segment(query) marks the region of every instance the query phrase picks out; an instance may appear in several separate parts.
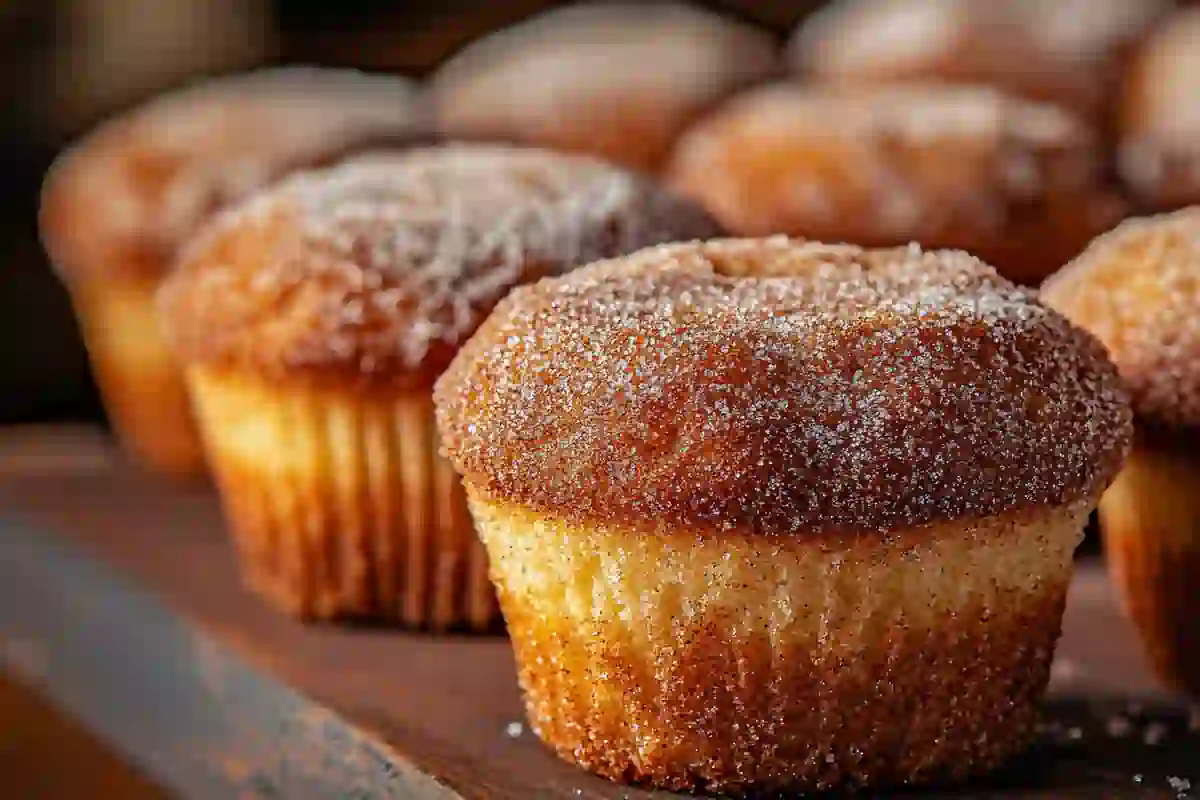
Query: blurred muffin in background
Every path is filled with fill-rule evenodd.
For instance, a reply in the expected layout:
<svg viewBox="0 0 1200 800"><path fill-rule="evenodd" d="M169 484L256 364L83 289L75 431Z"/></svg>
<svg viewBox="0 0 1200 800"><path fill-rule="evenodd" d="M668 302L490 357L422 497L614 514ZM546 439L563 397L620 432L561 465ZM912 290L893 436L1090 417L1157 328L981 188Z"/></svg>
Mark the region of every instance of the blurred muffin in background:
<svg viewBox="0 0 1200 800"><path fill-rule="evenodd" d="M1119 123L1119 161L1121 176L1139 202L1148 208L1165 209L1200 203L1200 8L1189 8L1169 17L1144 44L1133 60L1126 79Z"/></svg>
<svg viewBox="0 0 1200 800"><path fill-rule="evenodd" d="M770 34L740 22L678 3L639 4L616 2L573 6L548 12L471 44L444 65L433 77L432 92L439 129L448 136L516 141L562 150L590 153L633 169L656 171L682 127L724 95L769 76L777 70L778 48Z"/></svg>
<svg viewBox="0 0 1200 800"><path fill-rule="evenodd" d="M1126 50L1171 3L1167 0L1068 0L1047 3L1036 0L840 0L806 20L796 31L789 45L789 59L793 67L824 81L875 82L903 79L929 79L991 85L1031 99L1059 103L1094 121L1106 117L1108 86Z"/></svg>
<svg viewBox="0 0 1200 800"><path fill-rule="evenodd" d="M302 618L374 617L432 629L488 627L498 617L484 553L473 529L459 479L438 450L430 388L461 344L509 289L521 283L660 242L712 236L718 227L698 206L667 194L649 181L595 159L506 146L462 144L361 157L327 170L300 173L214 221L188 250L162 290L160 310L169 340L182 360L247 582L275 605Z"/></svg>
<svg viewBox="0 0 1200 800"><path fill-rule="evenodd" d="M886 247L916 241L926 246L963 249L982 257L1010 279L1035 284L1071 258L1098 232L1110 227L1120 216L1122 203L1104 187L1102 160L1089 127L1064 109L1008 96L989 88L936 85L812 86L777 84L739 95L685 133L679 142L667 175L674 186L703 203L734 234L753 236L781 233L823 241Z"/></svg>
<svg viewBox="0 0 1200 800"><path fill-rule="evenodd" d="M213 211L245 195L292 169L336 158L370 142L415 139L424 128L422 105L414 85L407 79L349 71L291 67L225 77L170 93L106 122L58 158L44 182L40 215L42 241L71 295L107 411L123 443L146 464L164 473L185 476L203 472L203 453L179 371L162 340L153 311L153 295L182 243Z"/></svg>
<svg viewBox="0 0 1200 800"><path fill-rule="evenodd" d="M1163 682L1200 700L1200 519L1200 280L1200 206L1165 215L1129 220L1098 239L1043 287L1042 299L1101 340L1131 389L1136 423L1135 445L1120 474L1099 503L1099 518L1110 571L1141 634L1150 663Z"/></svg>

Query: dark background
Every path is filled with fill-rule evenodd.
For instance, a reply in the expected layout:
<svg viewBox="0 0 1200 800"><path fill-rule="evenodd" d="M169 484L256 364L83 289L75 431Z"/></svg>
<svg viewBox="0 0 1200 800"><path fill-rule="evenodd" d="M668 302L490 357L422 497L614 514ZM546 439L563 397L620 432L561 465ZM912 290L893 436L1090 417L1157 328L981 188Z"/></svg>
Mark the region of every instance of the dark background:
<svg viewBox="0 0 1200 800"><path fill-rule="evenodd" d="M41 254L35 226L37 196L43 173L61 146L106 115L195 76L264 64L301 62L392 71L421 76L472 38L561 3L544 0L391 0L333 0L329 2L298 2L294 0L0 0L0 423L100 419L102 415L65 294ZM766 25L783 37L801 16L819 3L812 0L734 0L702 4Z"/></svg>

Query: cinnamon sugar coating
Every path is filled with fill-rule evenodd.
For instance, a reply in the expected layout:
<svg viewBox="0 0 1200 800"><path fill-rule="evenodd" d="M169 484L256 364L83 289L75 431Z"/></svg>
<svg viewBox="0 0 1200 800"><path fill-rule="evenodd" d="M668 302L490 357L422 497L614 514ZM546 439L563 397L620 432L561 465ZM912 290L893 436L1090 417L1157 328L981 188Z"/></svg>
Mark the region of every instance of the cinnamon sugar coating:
<svg viewBox="0 0 1200 800"><path fill-rule="evenodd" d="M1092 237L1118 221L1122 203L1104 185L1103 164L1092 129L1067 111L982 88L918 84L879 86L811 86L776 84L742 94L690 129L677 144L669 173L676 188L705 204L734 234L758 236L779 233L825 241L846 241L869 246L898 246L916 240L927 246L965 249L980 256L1013 280L1037 283L1078 253Z"/></svg>
<svg viewBox="0 0 1200 800"><path fill-rule="evenodd" d="M43 240L57 268L69 279L110 276L155 280L168 269L179 247L214 210L238 200L290 170L320 164L369 143L410 141L426 134L423 106L414 83L398 76L374 75L346 69L283 67L213 79L159 97L131 111L107 121L60 156L49 173L43 188L40 220Z"/></svg>
<svg viewBox="0 0 1200 800"><path fill-rule="evenodd" d="M435 387L439 426L448 455L470 485L568 519L612 521L639 527L667 522L691 529L785 535L887 532L905 526L1022 511L1094 496L1113 478L1128 448L1131 428L1127 392L1097 341L966 253L908 248L869 250L777 238L666 245L513 291L462 350Z"/></svg>
<svg viewBox="0 0 1200 800"><path fill-rule="evenodd" d="M695 205L668 195L647 180L593 159L520 148L463 144L362 156L330 169L300 173L217 218L186 251L160 294L160 312L169 338L184 361L241 368L271 378L331 379L390 386L431 382L500 298L515 285L661 242L715 235L715 222Z"/></svg>
<svg viewBox="0 0 1200 800"><path fill-rule="evenodd" d="M1047 281L1042 290L1043 300L1102 341L1131 390L1135 413L1146 421L1173 426L1200 426L1200 206L1168 214L1128 220L1096 240L1076 259Z"/></svg>

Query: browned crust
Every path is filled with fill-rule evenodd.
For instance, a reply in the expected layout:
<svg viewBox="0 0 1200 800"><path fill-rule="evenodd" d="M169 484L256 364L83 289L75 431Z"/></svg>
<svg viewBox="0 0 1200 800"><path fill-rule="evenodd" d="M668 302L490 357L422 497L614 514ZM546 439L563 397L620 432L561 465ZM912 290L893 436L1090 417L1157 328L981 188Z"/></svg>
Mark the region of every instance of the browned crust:
<svg viewBox="0 0 1200 800"><path fill-rule="evenodd" d="M1067 586L1047 585L1041 596L998 609L967 609L930 632L886 629L872 649L854 654L852 661L814 663L808 648L778 651L764 634L738 635L730 622L715 615L678 633L671 647L632 642L622 626L597 622L590 626L546 617L500 586L501 603L515 650L528 713L535 732L561 757L610 779L668 789L729 793L799 791L837 787L877 787L957 781L988 772L1023 750L1031 739L1061 622ZM601 714L589 699L594 692L625 698L621 715ZM660 734L658 747L638 748L651 730Z"/></svg>
<svg viewBox="0 0 1200 800"><path fill-rule="evenodd" d="M214 389L193 385L201 420L206 428L212 466L243 576L248 586L279 610L305 620L381 620L434 631L499 629L500 617L483 547L474 531L461 482L448 463L438 457L430 420L416 428L405 426L383 398L357 398L354 404L339 398L290 398L286 390L260 408L238 410L287 432L292 446L284 445L264 464L252 463L227 443L219 429L239 421L224 417L209 395ZM407 398L401 395L390 401L432 411L427 397Z"/></svg>
<svg viewBox="0 0 1200 800"><path fill-rule="evenodd" d="M1125 605L1140 634L1149 663L1164 684L1200 699L1200 616L1195 613L1200 600L1200 535L1200 500L1195 489L1200 483L1200 460L1196 456L1200 437L1193 431L1139 431L1138 440L1120 475L1100 502L1099 515L1108 566L1114 582L1124 597Z"/></svg>
<svg viewBox="0 0 1200 800"><path fill-rule="evenodd" d="M595 160L532 149L461 143L356 159L327 170L300 173L218 218L188 249L160 294L160 313L176 352L186 362L248 371L268 378L370 385L431 385L459 346L512 286L660 242L714 235L719 228L700 207L666 193L646 179Z"/></svg>
<svg viewBox="0 0 1200 800"><path fill-rule="evenodd" d="M1093 334L1107 347L1110 356L1131 389L1135 413L1149 424L1173 426L1200 426L1200 287L1195 279L1200 266L1200 206L1162 215L1128 220L1094 241L1082 254L1047 281L1041 292L1044 301Z"/></svg>
<svg viewBox="0 0 1200 800"><path fill-rule="evenodd" d="M164 95L109 120L64 152L52 166L43 185L39 221L42 239L56 267L69 282L100 278L155 280L169 269L179 247L207 216L293 169L322 164L368 147L407 145L429 136L423 106L412 81L396 76L370 75L349 70L293 67L263 70L206 81Z"/></svg>
<svg viewBox="0 0 1200 800"><path fill-rule="evenodd" d="M842 0L805 19L794 33L788 49L793 67L823 81L864 83L924 79L995 86L1032 99L1063 105L1095 121L1107 112L1108 87L1130 46L1172 5L1168 0L1093 0L1087 3L931 2L925 0Z"/></svg>
<svg viewBox="0 0 1200 800"><path fill-rule="evenodd" d="M722 97L779 72L778 45L768 31L677 1L651 4L625 1L573 5L548 11L471 44L438 69L430 83L438 129L453 137L485 137L596 155L631 168L658 171L681 128Z"/></svg>
<svg viewBox="0 0 1200 800"><path fill-rule="evenodd" d="M804 87L782 84L744 94L692 128L679 142L669 172L672 184L706 205L729 230L741 235L789 234L824 241L844 241L873 246L894 246L917 240L926 246L965 249L986 259L1011 279L1036 283L1074 256L1091 238L1119 220L1124 205L1106 186L1102 160L1092 131L1066 112L982 89L914 84L884 87Z"/></svg>
<svg viewBox="0 0 1200 800"><path fill-rule="evenodd" d="M1119 120L1119 165L1121 177L1143 207L1155 210L1168 210L1200 202L1200 115L1190 114L1191 126L1180 124L1189 114L1187 108L1200 93L1200 59L1194 56L1200 36L1200 9L1184 9L1171 16L1136 52L1123 79Z"/></svg>
<svg viewBox="0 0 1200 800"><path fill-rule="evenodd" d="M1113 478L1127 449L1131 427L1127 393L1098 342L967 254L906 249L875 251L778 239L732 240L654 248L512 292L460 353L435 388L439 427L450 458L470 483L505 498L573 519L612 521L639 527L663 523L701 531L739 530L770 535L877 533L935 521L975 518L1094 496Z"/></svg>

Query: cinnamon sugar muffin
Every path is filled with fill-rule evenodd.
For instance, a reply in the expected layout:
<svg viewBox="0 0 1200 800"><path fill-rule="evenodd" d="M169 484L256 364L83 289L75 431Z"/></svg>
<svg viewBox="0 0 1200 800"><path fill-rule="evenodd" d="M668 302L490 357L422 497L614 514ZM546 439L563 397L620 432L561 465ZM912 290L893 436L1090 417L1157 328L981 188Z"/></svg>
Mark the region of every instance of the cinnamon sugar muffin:
<svg viewBox="0 0 1200 800"><path fill-rule="evenodd" d="M1110 569L1142 636L1151 665L1166 684L1200 698L1200 529L1200 333L1200 207L1165 215L1128 221L1100 238L1042 289L1045 301L1100 338L1131 388L1138 429L1134 449L1119 476L1100 502L1099 517Z"/></svg>
<svg viewBox="0 0 1200 800"><path fill-rule="evenodd" d="M1189 8L1178 12L1150 37L1134 59L1125 81L1120 119L1119 163L1122 178L1143 205L1155 209L1170 209L1200 202L1200 8Z"/></svg>
<svg viewBox="0 0 1200 800"><path fill-rule="evenodd" d="M1096 234L1114 223L1121 211L1118 199L1104 189L1101 161L1091 131L1076 118L1056 108L1013 98L989 89L912 84L881 87L805 87L775 84L737 97L686 133L679 143L668 174L676 187L703 202L731 232L747 235L785 234L882 247L918 241L925 245L966 249L993 264L1009 279L1036 283L1074 256Z"/></svg>
<svg viewBox="0 0 1200 800"><path fill-rule="evenodd" d="M108 121L60 156L45 180L40 218L42 238L53 262L69 289L107 410L124 444L147 464L169 474L188 475L203 471L203 453L179 371L163 342L153 311L153 294L183 241L216 209L244 196L290 169L328 159L363 142L415 137L422 116L412 83L401 78L294 66L211 80L167 95Z"/></svg>
<svg viewBox="0 0 1200 800"><path fill-rule="evenodd" d="M483 551L474 534L459 480L438 453L431 396L432 382L494 303L516 284L656 242L711 235L716 227L704 212L625 172L589 159L521 149L461 145L363 157L326 171L300 173L214 221L188 249L161 292L161 314L169 340L183 363L248 583L277 605L304 618L371 616L434 628L489 626L496 614Z"/></svg>
<svg viewBox="0 0 1200 800"><path fill-rule="evenodd" d="M1129 440L1128 396L1095 340L965 253L820 245L778 237L661 246L511 292L458 355L435 389L439 428L449 456L463 477L477 527L488 549L534 731L563 757L609 778L675 789L745 792L887 785L964 777L990 769L1026 745L1055 645L1075 548L1089 511L1118 467Z"/></svg>
<svg viewBox="0 0 1200 800"><path fill-rule="evenodd" d="M1130 47L1172 3L1168 0L1000 0L842 0L807 18L794 34L787 50L792 67L822 82L873 83L918 79L988 85L1031 99L1062 105L1097 123L1109 113L1111 86Z"/></svg>
<svg viewBox="0 0 1200 800"><path fill-rule="evenodd" d="M703 10L677 3L602 2L558 8L473 43L444 65L433 77L432 92L440 129L451 136L512 140L568 151L587 152L635 169L656 171L680 130L699 113L725 95L776 71L779 47L766 32Z"/></svg>

